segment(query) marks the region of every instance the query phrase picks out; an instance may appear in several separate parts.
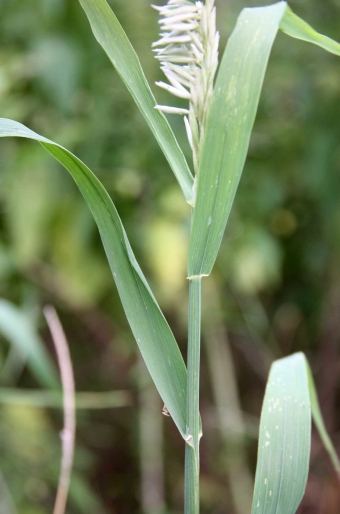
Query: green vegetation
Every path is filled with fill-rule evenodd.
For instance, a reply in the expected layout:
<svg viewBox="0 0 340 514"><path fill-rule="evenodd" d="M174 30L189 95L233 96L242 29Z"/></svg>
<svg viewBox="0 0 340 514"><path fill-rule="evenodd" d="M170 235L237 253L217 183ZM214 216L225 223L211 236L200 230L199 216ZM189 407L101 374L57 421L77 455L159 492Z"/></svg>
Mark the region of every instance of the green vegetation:
<svg viewBox="0 0 340 514"><path fill-rule="evenodd" d="M324 246L312 222L301 245L300 236L307 210L292 207L297 184L310 194L310 203L321 206L325 237L336 246L336 186L319 175L335 146L318 116L309 128L306 99L298 96L295 82L308 52L296 57L297 69L275 53L274 74L269 75L252 141L251 136L271 49L279 30L340 56L340 44L314 31L284 3L242 10L228 42L213 86L217 60L213 0L203 5L171 0L168 10L160 10L160 16L187 12L175 21L164 50L157 50L172 85L159 84L183 98L176 107L168 107L167 92L157 104L138 59L118 20L123 4L117 3L116 17L105 0L80 0L95 36L111 60L163 151L164 161L141 117L128 116L131 105L120 83L110 90L106 66L89 42L82 43L86 25L80 13L60 3L45 5L47 16L81 20L71 44L66 36L44 40L30 51L26 65L38 63L44 73L37 72L37 99L45 91L51 93L51 105L40 121L29 101L35 95L24 87L31 77L20 59L17 68L5 51L5 97L0 136L36 140L69 171L89 207L99 232L125 314L155 386L185 442L184 505L185 514L218 511L221 492L204 481L199 495L200 438L210 430L207 413L199 409L201 314L203 308L203 330L225 455L220 458L210 457L227 476L230 493L226 505L237 512L295 514L304 494L310 461L312 415L339 479L340 461L325 428L309 366L301 350L312 352L322 304L306 279L319 270L320 284L329 271ZM1 378L4 418L4 447L14 448L20 434L9 427L31 426L32 453L26 452L27 467L4 459L0 483L7 512L47 512L53 495L49 488L57 482L59 445L52 441L47 414L36 415L37 405L54 406L60 396L54 366L36 328L39 303L53 302L65 310L66 329L73 350L73 336L78 342L76 318L100 341L103 321L110 333L109 310L114 309L113 322L122 328L101 357L99 347L87 351L101 360L93 368L93 379L84 373L82 380L92 388L119 389L121 380L111 380L117 343L127 363L134 351L117 295L108 287L108 273L93 222L69 182L42 173L52 164L25 144L11 143L1 144L11 174L4 172L2 200L7 218L2 231L10 237L2 243L3 295L11 300L0 303L0 330L8 342L3 345ZM149 430L141 430L142 506L137 508L131 495L130 466L124 472L128 493L120 508L108 485L101 496L89 485L92 458L81 441L70 491L70 508L77 512L104 512L111 507L124 511L165 512L161 460L162 433L157 413L151 406L159 397L147 401L144 368L138 365L141 420L149 421ZM253 386L248 378L237 380L227 337L221 344L221 353L210 344L228 332L233 336L243 374L249 365L263 382L273 359L262 410L254 495L251 502L251 475L246 456L245 435L252 436L251 422L245 423L239 392ZM25 476L34 463L36 439L51 451L47 462L39 461L39 477L28 506ZM26 364L36 381L51 390L30 396L22 393L23 411L14 409L18 401L10 387L32 388L32 377L22 372ZM222 240L248 152L250 175L229 223L229 235ZM304 144L310 150L304 178L293 178L290 170ZM280 105L283 98L293 98L305 116L294 118L295 128ZM116 390L117 396L104 400L102 407L131 405L129 394ZM190 144L185 143L184 126L178 116L171 127L161 111L186 113L185 127ZM37 133L46 131L50 119L49 138L71 142L74 153ZM99 450L110 444L111 426L106 418L106 437L95 437ZM188 326L187 371L179 348ZM178 190L160 174L170 166L179 184ZM320 356L338 355L328 339L320 347ZM172 490L183 456L179 456L168 476ZM197 64L186 39L192 30L200 40L195 46ZM139 3L135 13L126 14L133 28L143 7ZM189 282L189 318L185 321L186 301L185 282ZM336 58L331 56L329 76L336 80ZM326 360L327 373L336 378L338 367ZM327 288L327 302L335 302L337 288ZM307 126L315 140L306 144L302 129ZM84 356L84 347L78 345L74 369ZM279 39L281 56L293 43ZM201 301L202 278L211 287ZM115 205L99 178L111 185ZM61 67L49 68L55 50ZM337 340L338 326L331 325L330 341ZM29 13L18 7L24 23L30 23ZM248 401L248 408L260 401L257 393ZM11 117L33 125L36 133ZM136 423L132 420L124 431L124 438ZM23 81L20 101L15 84ZM151 168L148 182L140 170ZM237 343L240 322L245 336ZM141 257L142 267L138 265L132 246ZM166 319L177 319L172 332ZM96 432L89 423L87 438ZM148 451L155 457L147 467ZM172 508L182 511L181 499ZM21 479L14 483L17 465ZM53 238L49 250L44 238ZM151 57L143 52L143 64ZM66 127L57 137L63 120ZM85 162L98 172L91 173ZM181 28L187 21L191 29Z"/></svg>

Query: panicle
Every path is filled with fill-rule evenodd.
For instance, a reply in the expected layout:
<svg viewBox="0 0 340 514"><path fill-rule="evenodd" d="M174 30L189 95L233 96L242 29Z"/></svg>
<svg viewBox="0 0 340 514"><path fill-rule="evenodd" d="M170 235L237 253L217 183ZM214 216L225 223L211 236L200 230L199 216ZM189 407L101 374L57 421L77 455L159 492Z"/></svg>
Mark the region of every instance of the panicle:
<svg viewBox="0 0 340 514"><path fill-rule="evenodd" d="M169 83L161 82L155 82L158 86L165 89L174 95L189 101L189 109L163 106L158 105L156 108L164 112L186 115L184 120L189 142L193 152L194 166L196 173L199 165L200 151L204 134L204 127L209 107L209 103L213 90L213 84L218 62L218 53L219 35L216 29L216 14L213 0L200 1L192 2L188 0L169 0L165 6L153 6L159 13L160 39L152 45L155 56L161 63L161 68Z"/></svg>

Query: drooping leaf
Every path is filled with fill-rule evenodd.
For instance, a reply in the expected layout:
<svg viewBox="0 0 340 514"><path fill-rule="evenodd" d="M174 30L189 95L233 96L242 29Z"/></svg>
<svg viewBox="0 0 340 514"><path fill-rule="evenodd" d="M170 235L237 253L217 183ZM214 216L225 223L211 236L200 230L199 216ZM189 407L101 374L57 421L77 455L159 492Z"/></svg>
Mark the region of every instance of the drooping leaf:
<svg viewBox="0 0 340 514"><path fill-rule="evenodd" d="M41 385L50 388L59 389L60 385L56 369L32 321L24 311L6 300L0 299L0 332L10 343L27 363L29 368Z"/></svg>
<svg viewBox="0 0 340 514"><path fill-rule="evenodd" d="M156 301L134 256L122 224L114 205L104 187L89 169L75 156L67 150L53 142L37 134L21 124L11 120L0 119L0 137L16 136L36 140L69 171L78 186L88 205L98 226L106 253L126 315L134 335L150 373L161 396L183 437L185 436L186 382L186 371L184 362L175 339Z"/></svg>
<svg viewBox="0 0 340 514"><path fill-rule="evenodd" d="M280 29L288 35L292 37L312 43L335 55L340 55L340 44L332 39L317 32L307 23L299 17L293 13L291 9L287 7L280 24Z"/></svg>
<svg viewBox="0 0 340 514"><path fill-rule="evenodd" d="M242 10L235 28L228 42L217 77L208 119L198 178L196 206L194 214L189 251L188 276L209 275L215 262L245 162L262 86L271 48L279 28L291 36L314 43L331 52L340 55L340 45L330 39L315 32L308 24L292 13L285 1L269 6Z"/></svg>
<svg viewBox="0 0 340 514"><path fill-rule="evenodd" d="M115 15L105 0L79 0L89 20L94 35L106 53L124 82L155 136L179 183L187 202L192 203L193 199L193 178L182 151L163 113L155 109L156 101L152 93L136 53Z"/></svg>
<svg viewBox="0 0 340 514"><path fill-rule="evenodd" d="M295 514L304 494L308 474L310 454L311 434L311 410L306 359L301 352L274 362L270 371L261 415L255 488L252 509L252 514Z"/></svg>

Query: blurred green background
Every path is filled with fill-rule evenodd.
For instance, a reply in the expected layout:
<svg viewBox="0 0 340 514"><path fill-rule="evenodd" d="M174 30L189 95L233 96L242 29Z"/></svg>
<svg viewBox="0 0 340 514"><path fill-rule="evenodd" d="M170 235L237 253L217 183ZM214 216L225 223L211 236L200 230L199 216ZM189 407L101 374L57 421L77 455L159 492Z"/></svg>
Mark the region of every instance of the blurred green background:
<svg viewBox="0 0 340 514"><path fill-rule="evenodd" d="M314 371L324 417L339 452L340 448L340 120L340 59L312 46L279 34L270 61L246 165L214 274L204 284L201 414L203 421L201 476L202 514L247 514L256 460L257 428L267 374L272 360L302 349L307 355ZM39 334L52 361L56 361L51 338L41 313L43 305L53 304L59 312L70 346L78 391L127 391L119 407L79 411L75 462L68 514L143 513L182 513L184 445L170 418L162 416L162 404L141 361L112 279L95 224L71 177L32 141L0 140L0 297L11 303L0 303L7 316L0 315L0 514L46 514L52 511L60 464L61 411L11 401L7 388L36 389L49 385L35 369L28 340L21 349L11 327L26 323ZM152 135L110 62L94 39L84 13L76 0L0 0L0 116L14 119L68 148L84 161L104 183L116 205L138 259L175 334L185 357L187 302L186 259L190 214L169 168ZM150 48L157 35L157 15L146 0L113 0L109 1L132 42L159 103L174 103L174 99L153 84L162 77ZM335 514L340 512L339 486L318 437L313 433L310 478L299 514ZM340 40L340 0L291 0L291 8L321 32ZM242 7L271 4L263 0L216 0L221 38L220 54ZM181 117L170 116L170 121L189 160L190 154Z"/></svg>

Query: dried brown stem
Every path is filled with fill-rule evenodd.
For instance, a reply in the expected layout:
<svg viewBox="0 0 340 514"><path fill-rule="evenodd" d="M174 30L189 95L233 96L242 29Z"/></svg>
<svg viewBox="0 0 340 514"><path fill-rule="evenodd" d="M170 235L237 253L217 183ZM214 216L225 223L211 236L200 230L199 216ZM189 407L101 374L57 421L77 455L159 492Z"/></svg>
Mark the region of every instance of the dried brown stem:
<svg viewBox="0 0 340 514"><path fill-rule="evenodd" d="M62 441L62 452L61 467L58 487L53 514L65 514L67 500L74 454L76 424L75 405L75 385L71 359L68 344L60 321L54 308L48 305L44 309L44 314L52 336L56 351L61 378L63 393L64 426L61 437Z"/></svg>

